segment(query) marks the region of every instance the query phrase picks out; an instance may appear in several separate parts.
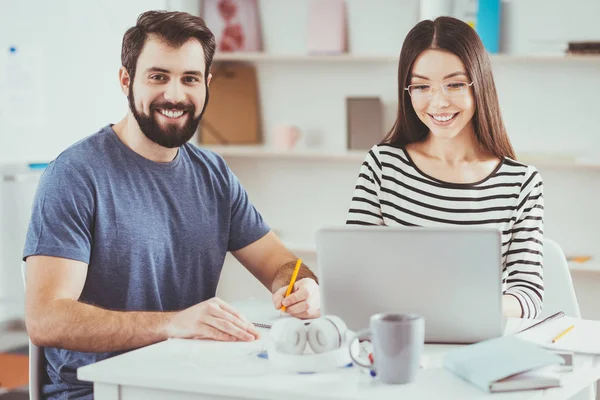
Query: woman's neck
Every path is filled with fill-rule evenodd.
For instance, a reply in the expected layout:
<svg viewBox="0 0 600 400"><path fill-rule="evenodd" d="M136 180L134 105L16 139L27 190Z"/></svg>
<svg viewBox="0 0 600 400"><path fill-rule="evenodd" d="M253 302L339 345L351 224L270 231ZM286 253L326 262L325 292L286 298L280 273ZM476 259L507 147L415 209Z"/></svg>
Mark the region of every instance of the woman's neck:
<svg viewBox="0 0 600 400"><path fill-rule="evenodd" d="M420 151L429 157L450 165L454 165L487 159L490 155L487 151L480 146L475 136L473 129L465 127L459 134L451 138L439 138L430 133L426 139L420 145Z"/></svg>

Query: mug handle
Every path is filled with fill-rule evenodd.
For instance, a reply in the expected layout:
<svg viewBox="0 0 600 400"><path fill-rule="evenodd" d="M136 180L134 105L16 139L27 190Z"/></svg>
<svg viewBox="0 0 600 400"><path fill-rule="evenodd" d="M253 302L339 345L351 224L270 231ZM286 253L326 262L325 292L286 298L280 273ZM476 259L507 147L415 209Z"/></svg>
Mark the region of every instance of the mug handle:
<svg viewBox="0 0 600 400"><path fill-rule="evenodd" d="M356 340L371 340L371 329L367 328L360 331L352 338L350 342L349 349L350 356L353 362L363 367L372 369L373 367L370 362L366 363L358 358L358 354L354 354L352 350L353 348L352 344ZM356 347L360 350L360 345Z"/></svg>

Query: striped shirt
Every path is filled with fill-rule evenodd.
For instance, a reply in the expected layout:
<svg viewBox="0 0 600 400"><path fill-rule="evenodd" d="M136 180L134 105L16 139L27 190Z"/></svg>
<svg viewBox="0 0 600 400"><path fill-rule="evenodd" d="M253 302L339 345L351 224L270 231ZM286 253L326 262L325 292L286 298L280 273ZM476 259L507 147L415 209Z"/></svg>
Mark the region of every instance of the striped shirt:
<svg viewBox="0 0 600 400"><path fill-rule="evenodd" d="M502 231L502 293L513 295L520 303L524 318L535 318L541 311L544 293L543 282L543 181L535 168L505 157L488 177L478 182L462 184L443 182L424 173L415 165L406 151L386 144L373 146L362 165L348 215L347 224L395 226L394 225L436 227L453 225L495 227Z"/></svg>

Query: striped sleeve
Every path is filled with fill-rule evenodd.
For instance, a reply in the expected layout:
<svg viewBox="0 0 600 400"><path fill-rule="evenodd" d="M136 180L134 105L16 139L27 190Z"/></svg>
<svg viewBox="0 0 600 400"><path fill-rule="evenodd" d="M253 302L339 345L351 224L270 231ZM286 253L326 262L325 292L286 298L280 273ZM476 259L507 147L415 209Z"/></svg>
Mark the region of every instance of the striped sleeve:
<svg viewBox="0 0 600 400"><path fill-rule="evenodd" d="M521 194L516 212L517 218L512 230L511 240L507 250L503 275L506 285L505 293L516 297L521 306L523 318L534 318L541 313L544 293L543 278L543 220L544 212L543 183L541 177L537 171L531 167L527 178L521 188Z"/></svg>
<svg viewBox="0 0 600 400"><path fill-rule="evenodd" d="M361 167L348 213L346 224L363 225L384 225L379 198L379 193L381 185L382 169L381 163L378 158L378 150L375 145L368 153Z"/></svg>

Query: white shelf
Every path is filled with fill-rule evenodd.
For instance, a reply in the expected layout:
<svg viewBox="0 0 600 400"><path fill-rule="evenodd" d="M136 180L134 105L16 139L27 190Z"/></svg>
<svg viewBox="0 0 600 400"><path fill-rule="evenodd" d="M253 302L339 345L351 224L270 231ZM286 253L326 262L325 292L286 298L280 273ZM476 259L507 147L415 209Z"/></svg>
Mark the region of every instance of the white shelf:
<svg viewBox="0 0 600 400"><path fill-rule="evenodd" d="M337 152L333 151L295 149L287 150L283 150L257 145L239 146L235 145L229 146L203 146L202 147L215 152L227 159L241 158L264 159L276 159L299 160L316 161L314 160L331 161L344 161L357 162L361 161L365 158L367 151L341 151Z"/></svg>
<svg viewBox="0 0 600 400"><path fill-rule="evenodd" d="M227 159L243 159L241 158L272 160L282 159L287 160L326 161L331 161L362 162L369 150L333 151L298 149L282 150L261 145L235 145L227 146L228 145L217 146L211 145L202 147L215 152ZM566 154L541 154L523 153L517 155L518 160L524 163L533 165L537 167L560 167L569 168L600 169L600 158L596 159L591 159L579 158Z"/></svg>
<svg viewBox="0 0 600 400"><path fill-rule="evenodd" d="M255 52L234 52L230 53L216 53L214 57L214 61L258 62L397 62L399 57L394 55L353 55L349 54L329 55L275 54Z"/></svg>
<svg viewBox="0 0 600 400"><path fill-rule="evenodd" d="M573 272L593 272L600 273L600 263L592 261L589 261L584 263L580 263L570 262L569 265L569 269Z"/></svg>
<svg viewBox="0 0 600 400"><path fill-rule="evenodd" d="M279 54L273 54L257 52L233 52L229 53L216 53L213 61L258 62L344 62L360 63L364 62L383 63L397 63L399 59L399 55L365 55L351 54L347 53L338 55ZM490 54L491 61L508 62L584 62L600 63L600 55L521 55L499 54Z"/></svg>

